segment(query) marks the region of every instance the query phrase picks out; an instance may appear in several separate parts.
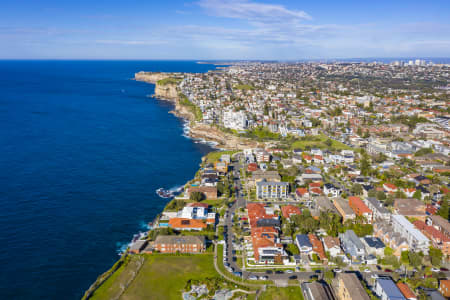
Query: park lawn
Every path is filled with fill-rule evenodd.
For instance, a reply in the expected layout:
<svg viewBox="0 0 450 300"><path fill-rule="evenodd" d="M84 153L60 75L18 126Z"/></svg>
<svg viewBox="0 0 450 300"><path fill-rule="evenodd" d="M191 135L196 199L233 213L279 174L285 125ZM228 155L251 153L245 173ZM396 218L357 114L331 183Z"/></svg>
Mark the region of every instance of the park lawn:
<svg viewBox="0 0 450 300"><path fill-rule="evenodd" d="M304 300L301 289L299 286L290 286L288 287L283 288L277 287L267 287L266 291L262 292L258 299L263 300Z"/></svg>
<svg viewBox="0 0 450 300"><path fill-rule="evenodd" d="M143 265L132 282L129 285L121 297L121 299L127 300L142 299L181 299L181 294L188 280L193 279L203 280L207 278L218 277L219 275L214 268L212 254L204 254L185 256L181 256L157 254L151 255L136 255L136 257L144 257L145 261ZM94 293L93 299L111 299L114 294L110 294L111 287L119 289L122 282L119 277L114 274ZM128 264L121 273L125 272L130 264Z"/></svg>
<svg viewBox="0 0 450 300"><path fill-rule="evenodd" d="M319 134L321 135L313 136L307 136L308 139L302 140L298 140L292 143L291 145L291 149L294 149L299 148L304 150L307 146L314 148L327 149L332 148L338 150L343 150L343 149L347 150L352 148L338 141L332 140L331 139L332 143L331 147L327 146L325 143L326 140L328 140L328 137L323 134Z"/></svg>
<svg viewBox="0 0 450 300"><path fill-rule="evenodd" d="M226 154L233 155L233 154L239 152L237 151L215 151L208 153L206 156L206 163L213 163L219 160L222 155Z"/></svg>

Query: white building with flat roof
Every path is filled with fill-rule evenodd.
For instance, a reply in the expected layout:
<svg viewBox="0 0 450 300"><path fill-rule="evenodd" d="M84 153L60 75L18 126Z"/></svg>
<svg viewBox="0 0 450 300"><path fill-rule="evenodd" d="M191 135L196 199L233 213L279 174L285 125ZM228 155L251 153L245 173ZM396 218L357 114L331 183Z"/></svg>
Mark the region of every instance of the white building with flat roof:
<svg viewBox="0 0 450 300"><path fill-rule="evenodd" d="M410 222L402 215L391 215L392 228L396 232L401 233L402 237L406 239L411 250L418 252L421 251L425 254L428 254L430 244L430 240Z"/></svg>

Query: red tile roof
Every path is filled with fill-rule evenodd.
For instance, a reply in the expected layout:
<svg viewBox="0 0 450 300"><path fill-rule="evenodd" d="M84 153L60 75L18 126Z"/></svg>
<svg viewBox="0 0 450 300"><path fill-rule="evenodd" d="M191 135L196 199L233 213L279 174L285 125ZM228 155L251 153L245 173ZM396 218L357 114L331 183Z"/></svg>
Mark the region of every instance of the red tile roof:
<svg viewBox="0 0 450 300"><path fill-rule="evenodd" d="M313 234L308 234L308 237L313 247L313 251L317 253L320 259L323 260L327 259L322 242Z"/></svg>
<svg viewBox="0 0 450 300"><path fill-rule="evenodd" d="M300 215L301 213L301 211L299 207L291 205L286 205L281 207L282 214L284 218L290 218L291 215Z"/></svg>
<svg viewBox="0 0 450 300"><path fill-rule="evenodd" d="M397 285L400 291L406 299L417 299L416 295L414 294L408 286L408 285L402 282L398 282Z"/></svg>
<svg viewBox="0 0 450 300"><path fill-rule="evenodd" d="M201 220L196 219L178 218L172 218L169 220L169 224L172 228L189 229L195 229L199 228L203 229L207 227L207 224L205 223Z"/></svg>
<svg viewBox="0 0 450 300"><path fill-rule="evenodd" d="M356 215L363 216L361 215L367 214L371 214L372 212L360 198L356 196L351 196L347 199L349 199L349 206L352 208Z"/></svg>

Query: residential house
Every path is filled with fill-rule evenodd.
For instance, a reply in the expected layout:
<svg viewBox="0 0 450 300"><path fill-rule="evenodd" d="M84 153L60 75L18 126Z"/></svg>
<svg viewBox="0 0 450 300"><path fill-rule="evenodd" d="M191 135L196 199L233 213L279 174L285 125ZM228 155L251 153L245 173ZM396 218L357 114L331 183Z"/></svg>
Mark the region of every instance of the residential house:
<svg viewBox="0 0 450 300"><path fill-rule="evenodd" d="M390 215L391 215L388 209L379 201L376 198L372 197L368 197L370 198L365 198L364 202L371 211L372 209L372 215L373 219L380 219L388 221L390 220Z"/></svg>
<svg viewBox="0 0 450 300"><path fill-rule="evenodd" d="M363 260L364 258L365 253L364 246L360 239L358 238L353 230L348 230L344 233L340 233L339 236L341 243L341 245L345 252L351 256L352 260L357 260L355 261Z"/></svg>
<svg viewBox="0 0 450 300"><path fill-rule="evenodd" d="M324 246L324 250L329 253L331 257L336 257L341 255L342 254L342 250L340 246L340 241L338 237L336 237L326 236L322 238L322 241Z"/></svg>
<svg viewBox="0 0 450 300"><path fill-rule="evenodd" d="M346 200L342 198L338 197L333 200L333 203L339 213L343 218L343 222L350 219L354 219L356 216L354 212L350 206L347 200Z"/></svg>
<svg viewBox="0 0 450 300"><path fill-rule="evenodd" d="M186 218L182 218L174 217L176 218L171 218L169 221L168 226L175 230L181 231L185 230L189 231L194 230L199 231L203 230L207 228L206 220L194 219Z"/></svg>
<svg viewBox="0 0 450 300"><path fill-rule="evenodd" d="M399 282L396 284L398 288L403 295L407 300L417 300L417 298L416 296L411 290L407 284L402 282Z"/></svg>
<svg viewBox="0 0 450 300"><path fill-rule="evenodd" d="M205 186L192 186L188 188L186 192L187 193L187 197L190 198L190 195L194 192L199 192L203 194L206 199L215 200L217 199L217 187Z"/></svg>
<svg viewBox="0 0 450 300"><path fill-rule="evenodd" d="M309 193L307 188L297 188L296 191L296 195L297 199L304 199L309 197Z"/></svg>
<svg viewBox="0 0 450 300"><path fill-rule="evenodd" d="M382 300L406 300L406 299L392 280L392 279L385 277L381 277L383 278L377 278L376 281L375 285L375 289L374 289L377 296Z"/></svg>
<svg viewBox="0 0 450 300"><path fill-rule="evenodd" d="M333 197L338 197L340 195L341 191L340 189L336 187L332 184L330 183L326 183L323 188L323 191L325 195Z"/></svg>
<svg viewBox="0 0 450 300"><path fill-rule="evenodd" d="M370 300L370 298L359 280L354 273L338 273L333 283L333 288L338 299L339 300Z"/></svg>
<svg viewBox="0 0 450 300"><path fill-rule="evenodd" d="M300 207L291 205L286 205L281 207L282 214L284 218L288 219L293 215L300 215L301 213Z"/></svg>
<svg viewBox="0 0 450 300"><path fill-rule="evenodd" d="M439 289L438 289L441 294L445 297L449 298L450 296L450 280L448 279L444 279L446 280L440 280L439 283Z"/></svg>
<svg viewBox="0 0 450 300"><path fill-rule="evenodd" d="M429 238L433 246L434 247L440 249L445 256L449 256L450 254L450 238L440 231L434 227L428 225L424 222L420 220L414 220L413 225L417 228L428 238Z"/></svg>
<svg viewBox="0 0 450 300"><path fill-rule="evenodd" d="M385 192L393 194L392 193L398 192L397 191L398 189L394 184L390 183L385 183L384 182L383 187L385 191Z"/></svg>
<svg viewBox="0 0 450 300"><path fill-rule="evenodd" d="M323 245L321 241L315 235L310 233L309 235L308 233L308 237L312 246L312 251L316 253L321 261L326 262L327 260L327 259Z"/></svg>
<svg viewBox="0 0 450 300"><path fill-rule="evenodd" d="M162 253L201 253L205 251L206 247L206 241L204 236L186 236L164 235L159 235L156 239L153 244L154 249Z"/></svg>
<svg viewBox="0 0 450 300"><path fill-rule="evenodd" d="M347 199L349 199L349 205L353 210L357 216L361 216L363 217L370 223L372 219L372 212L360 198L360 197L355 196L351 196Z"/></svg>
<svg viewBox="0 0 450 300"><path fill-rule="evenodd" d="M298 234L300 235L296 235L295 242L300 252L300 253L309 254L312 250L313 248L308 236L305 234Z"/></svg>
<svg viewBox="0 0 450 300"><path fill-rule="evenodd" d="M384 256L384 253L385 245L381 240L380 238L376 237L370 237L366 236L366 237L361 238L361 240L364 244L366 253L378 256Z"/></svg>

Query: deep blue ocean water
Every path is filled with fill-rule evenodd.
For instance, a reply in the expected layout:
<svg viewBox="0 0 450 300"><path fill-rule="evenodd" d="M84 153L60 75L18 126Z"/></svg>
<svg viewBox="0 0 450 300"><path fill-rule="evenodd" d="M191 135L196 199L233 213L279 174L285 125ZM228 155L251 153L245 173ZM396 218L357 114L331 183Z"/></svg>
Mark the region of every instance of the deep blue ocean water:
<svg viewBox="0 0 450 300"><path fill-rule="evenodd" d="M145 97L153 92L153 85L129 80L140 70L157 71L206 72L215 66L186 61L0 61L0 299L79 299L94 280L118 259L117 251L162 210L167 201L158 197L154 191L160 187L168 188L183 184L193 176L203 155L211 150L208 146L197 144L182 136L182 121L168 113L173 107L170 103Z"/></svg>

